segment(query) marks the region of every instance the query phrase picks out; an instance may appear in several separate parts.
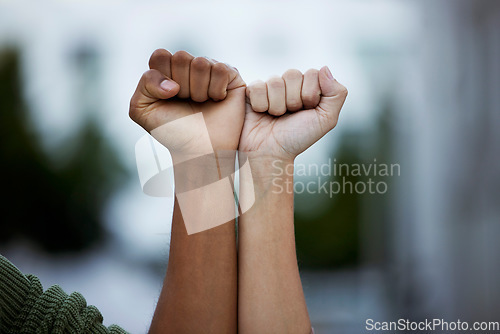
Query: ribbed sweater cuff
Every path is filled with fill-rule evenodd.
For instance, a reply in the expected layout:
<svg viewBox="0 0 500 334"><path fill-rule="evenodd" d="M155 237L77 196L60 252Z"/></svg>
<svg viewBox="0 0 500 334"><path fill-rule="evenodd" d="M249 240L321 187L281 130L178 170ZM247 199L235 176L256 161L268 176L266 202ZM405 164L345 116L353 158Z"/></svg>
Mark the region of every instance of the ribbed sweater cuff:
<svg viewBox="0 0 500 334"><path fill-rule="evenodd" d="M0 255L0 333L4 334L43 333L61 334L65 333L122 334L128 333L114 324L108 328L102 324L103 319L101 314L96 307L87 305L85 298L77 292L66 294L59 286L55 285L44 291L39 279L33 275L24 275L11 263L4 257Z"/></svg>
<svg viewBox="0 0 500 334"><path fill-rule="evenodd" d="M0 255L0 289L3 299L0 304L0 332L4 333L6 328L12 328L30 292L31 282L20 272L18 268L8 261L4 256Z"/></svg>

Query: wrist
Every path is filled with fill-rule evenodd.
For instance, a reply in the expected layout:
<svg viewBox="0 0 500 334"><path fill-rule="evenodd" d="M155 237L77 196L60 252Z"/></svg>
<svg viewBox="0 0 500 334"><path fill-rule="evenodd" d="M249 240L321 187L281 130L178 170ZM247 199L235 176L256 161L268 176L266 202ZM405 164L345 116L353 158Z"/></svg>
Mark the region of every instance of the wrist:
<svg viewBox="0 0 500 334"><path fill-rule="evenodd" d="M186 160L178 160L178 157L173 158L174 166L175 190L175 195L178 205L178 209L181 213L188 235L208 230L235 219L235 206L234 189L232 181L232 175L234 172L234 150L233 156L216 154L214 153Z"/></svg>
<svg viewBox="0 0 500 334"><path fill-rule="evenodd" d="M244 163L249 163L250 171L244 174L240 173L240 178L250 178L251 176L256 191L267 191L270 189L278 188L282 189L283 184L289 183L293 183L294 165L294 159L286 157L278 157L274 155L265 155L253 152L240 152L239 155L240 168Z"/></svg>
<svg viewBox="0 0 500 334"><path fill-rule="evenodd" d="M235 151L219 151L213 153L199 156L186 154L172 154L173 167L176 193L180 193L195 189L198 189L210 184L231 176L235 170Z"/></svg>

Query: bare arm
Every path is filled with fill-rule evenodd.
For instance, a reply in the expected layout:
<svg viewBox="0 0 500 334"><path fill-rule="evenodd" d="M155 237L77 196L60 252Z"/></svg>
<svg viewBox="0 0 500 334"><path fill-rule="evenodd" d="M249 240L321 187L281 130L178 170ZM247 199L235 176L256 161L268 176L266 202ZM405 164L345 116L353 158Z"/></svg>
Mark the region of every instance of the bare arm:
<svg viewBox="0 0 500 334"><path fill-rule="evenodd" d="M171 241L168 268L163 287L151 326L150 333L236 333L237 323L237 297L236 249L234 220L212 229L188 236L178 204L175 200Z"/></svg>
<svg viewBox="0 0 500 334"><path fill-rule="evenodd" d="M249 188L253 185L255 196L255 205L242 216L239 226L238 323L239 333L307 334L312 330L300 280L296 256L293 219L293 162L295 157L335 127L342 106L347 94L346 89L333 78L327 67L320 70L310 70L303 74L296 70L289 70L280 78L275 77L265 82L257 82L247 88L247 97L249 101L246 110L245 122L240 140L240 151L247 154L251 168L251 173L241 175L241 194L243 203L251 192Z"/></svg>
<svg viewBox="0 0 500 334"><path fill-rule="evenodd" d="M172 55L167 50L156 50L150 60L150 70L144 74L132 99L130 113L131 118L144 128L171 152L174 165L176 196L173 215L171 242L167 272L149 333L237 333L237 268L236 264L235 209L233 192L228 177L234 170L234 158L243 124L245 84L235 69L204 57L194 57L185 52L178 52Z"/></svg>
<svg viewBox="0 0 500 334"><path fill-rule="evenodd" d="M254 176L255 204L249 211L242 215L239 226L239 325L240 333L309 333L311 326L303 293L296 259L293 216L293 192L286 190L287 185L293 184L293 175L285 175L271 179L265 176L261 177L259 170L266 174L273 170L273 164L279 168L284 168L288 165L293 165L293 161L272 160L267 158L251 158L250 162Z"/></svg>

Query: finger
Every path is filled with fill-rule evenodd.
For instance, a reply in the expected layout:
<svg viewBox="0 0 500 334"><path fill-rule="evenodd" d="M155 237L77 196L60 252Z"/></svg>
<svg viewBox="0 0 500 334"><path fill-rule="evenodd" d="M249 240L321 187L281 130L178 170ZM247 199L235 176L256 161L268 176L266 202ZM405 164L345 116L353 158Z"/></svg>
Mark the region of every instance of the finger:
<svg viewBox="0 0 500 334"><path fill-rule="evenodd" d="M189 81L190 77L190 63L194 57L188 53L184 51L178 51L172 56L171 61L171 67L172 79L179 84L180 88L178 95L179 98L190 98L190 85Z"/></svg>
<svg viewBox="0 0 500 334"><path fill-rule="evenodd" d="M165 77L172 78L171 71L171 62L172 54L168 51L164 49L158 49L153 52L150 58L149 63L149 68L157 70L161 72Z"/></svg>
<svg viewBox="0 0 500 334"><path fill-rule="evenodd" d="M285 85L284 80L280 77L275 77L267 80L267 90L268 94L269 106L268 110L269 114L276 116L282 116L286 111Z"/></svg>
<svg viewBox="0 0 500 334"><path fill-rule="evenodd" d="M214 59L209 57L204 56L206 57L203 57L208 60L212 65L216 63L217 63L219 62Z"/></svg>
<svg viewBox="0 0 500 334"><path fill-rule="evenodd" d="M228 66L229 72L229 81L228 85L227 90L231 90L237 88L246 86L246 84L242 78L237 68L231 65L226 63L227 68Z"/></svg>
<svg viewBox="0 0 500 334"><path fill-rule="evenodd" d="M247 96L249 99L253 110L257 112L267 112L269 104L268 103L268 96L266 83L262 81L256 81L247 87Z"/></svg>
<svg viewBox="0 0 500 334"><path fill-rule="evenodd" d="M212 65L209 87L208 92L209 97L215 101L219 101L224 99L227 94L227 89L229 81L229 68L223 63L216 63Z"/></svg>
<svg viewBox="0 0 500 334"><path fill-rule="evenodd" d="M190 70L190 95L192 100L196 102L205 102L208 98L208 90L210 81L211 63L206 58L202 57L196 57L191 61Z"/></svg>
<svg viewBox="0 0 500 334"><path fill-rule="evenodd" d="M333 77L330 71L326 65L319 71L319 81L321 92L321 98L318 107L321 110L326 114L331 122L330 126L333 128L336 124L342 107L344 103L348 93L347 89L335 79Z"/></svg>
<svg viewBox="0 0 500 334"><path fill-rule="evenodd" d="M129 114L132 119L138 123L146 107L159 100L171 98L177 94L179 90L179 85L170 79L165 78L165 76L157 70L152 69L145 72L141 78L135 92L131 98Z"/></svg>
<svg viewBox="0 0 500 334"><path fill-rule="evenodd" d="M286 107L287 110L293 112L302 109L302 103L301 92L302 88L303 76L301 72L294 69L290 69L285 72L282 77L285 83Z"/></svg>
<svg viewBox="0 0 500 334"><path fill-rule="evenodd" d="M302 90L301 97L302 95L302 102L305 109L313 109L319 104L321 91L320 89L318 76L320 71L313 69L309 69L304 75Z"/></svg>

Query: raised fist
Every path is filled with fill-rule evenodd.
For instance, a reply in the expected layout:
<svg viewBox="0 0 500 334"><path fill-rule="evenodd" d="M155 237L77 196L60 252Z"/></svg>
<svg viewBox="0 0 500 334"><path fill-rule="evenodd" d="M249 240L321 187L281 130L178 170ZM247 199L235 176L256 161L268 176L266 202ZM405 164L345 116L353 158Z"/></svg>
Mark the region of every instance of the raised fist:
<svg viewBox="0 0 500 334"><path fill-rule="evenodd" d="M236 69L224 63L203 57L195 57L184 51L177 52L173 55L164 49L158 49L152 55L149 62L150 69L144 73L131 100L130 107L130 117L150 133L171 151L172 156L198 156L220 150L236 150L244 120L245 92L245 84Z"/></svg>
<svg viewBox="0 0 500 334"><path fill-rule="evenodd" d="M265 82L259 81L248 86L246 91L247 101L245 121L240 140L239 151L286 160L292 160L336 126L340 112L347 95L347 89L334 79L329 69L325 66L319 70L310 69L303 75L299 70L288 70L280 77L274 77Z"/></svg>

